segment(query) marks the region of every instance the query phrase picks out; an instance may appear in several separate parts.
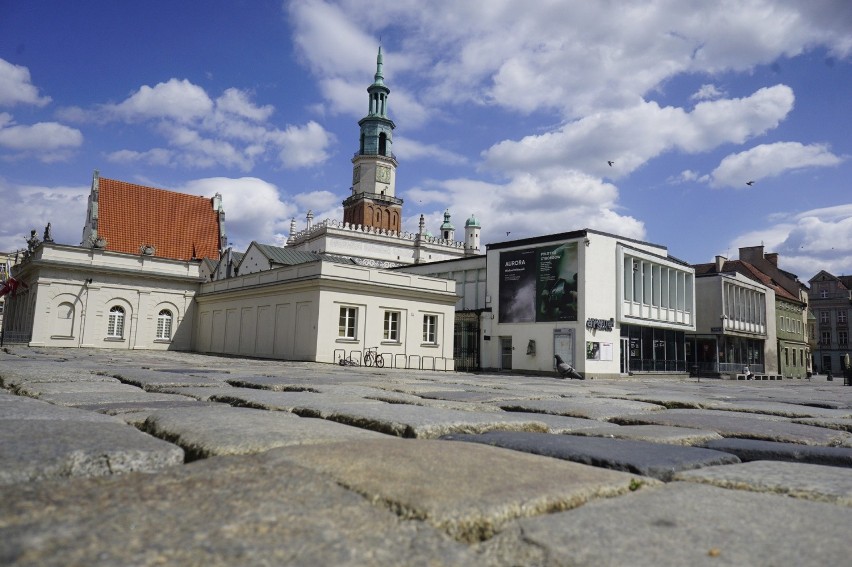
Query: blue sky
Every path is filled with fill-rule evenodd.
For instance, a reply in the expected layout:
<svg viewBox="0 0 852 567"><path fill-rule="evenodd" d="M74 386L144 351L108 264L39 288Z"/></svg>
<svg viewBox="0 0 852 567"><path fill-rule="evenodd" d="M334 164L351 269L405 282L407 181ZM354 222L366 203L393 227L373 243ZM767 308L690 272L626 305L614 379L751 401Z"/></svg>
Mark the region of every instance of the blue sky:
<svg viewBox="0 0 852 567"><path fill-rule="evenodd" d="M780 265L806 281L822 268L839 275L852 272L852 1L627 1L507 0L362 2L357 0L80 2L0 0L0 251L21 248L29 231L51 222L56 241L79 244L93 169L110 178L208 196L223 193L230 240L241 249L253 240L283 244L293 217L301 230L309 208L317 220L342 217L341 201L350 194L351 164L381 41L397 159L397 195L404 199L404 228L415 231L420 213L435 232L448 208L459 232L471 213L481 220L483 243L589 228L666 245L672 255L692 263L710 262L717 253L736 259L738 247L760 245L780 255Z"/></svg>

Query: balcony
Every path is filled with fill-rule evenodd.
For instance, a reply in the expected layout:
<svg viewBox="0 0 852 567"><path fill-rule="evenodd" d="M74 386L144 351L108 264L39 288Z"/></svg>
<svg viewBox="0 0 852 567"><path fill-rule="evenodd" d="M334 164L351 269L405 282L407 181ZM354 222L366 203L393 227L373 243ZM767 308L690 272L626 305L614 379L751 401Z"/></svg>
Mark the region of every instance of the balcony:
<svg viewBox="0 0 852 567"><path fill-rule="evenodd" d="M363 198L368 199L390 205L394 205L403 206L403 200L391 196L380 194L363 192L365 193L357 193L350 196L342 202L345 207L352 204Z"/></svg>

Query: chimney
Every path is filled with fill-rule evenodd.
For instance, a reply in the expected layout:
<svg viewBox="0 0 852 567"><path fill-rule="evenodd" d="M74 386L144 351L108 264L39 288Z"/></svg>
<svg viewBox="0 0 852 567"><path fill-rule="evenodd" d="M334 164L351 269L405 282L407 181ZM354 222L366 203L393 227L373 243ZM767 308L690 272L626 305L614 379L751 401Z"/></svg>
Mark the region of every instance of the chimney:
<svg viewBox="0 0 852 567"><path fill-rule="evenodd" d="M726 257L719 255L718 254L715 258L716 270L717 273L721 273L723 270L725 262L726 264L727 259Z"/></svg>
<svg viewBox="0 0 852 567"><path fill-rule="evenodd" d="M769 262L774 266L777 267L778 265L778 253L769 253L765 254L765 259Z"/></svg>

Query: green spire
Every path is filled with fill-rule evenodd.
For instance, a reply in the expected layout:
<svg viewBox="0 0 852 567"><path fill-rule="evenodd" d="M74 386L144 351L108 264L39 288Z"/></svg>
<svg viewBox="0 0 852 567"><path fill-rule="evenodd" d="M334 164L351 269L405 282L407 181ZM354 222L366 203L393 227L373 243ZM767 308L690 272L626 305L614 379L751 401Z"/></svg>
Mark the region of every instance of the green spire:
<svg viewBox="0 0 852 567"><path fill-rule="evenodd" d="M382 69L383 65L382 49L380 44L378 51L377 60L377 69L374 77L374 81L373 85L379 85L384 86Z"/></svg>

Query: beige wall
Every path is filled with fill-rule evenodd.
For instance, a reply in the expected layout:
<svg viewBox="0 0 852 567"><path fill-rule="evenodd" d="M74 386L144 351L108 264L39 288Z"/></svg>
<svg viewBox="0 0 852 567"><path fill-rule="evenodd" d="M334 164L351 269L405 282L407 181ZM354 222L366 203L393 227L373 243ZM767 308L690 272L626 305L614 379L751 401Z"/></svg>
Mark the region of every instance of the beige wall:
<svg viewBox="0 0 852 567"><path fill-rule="evenodd" d="M452 369L453 343L453 306L456 300L454 282L363 267L321 262L312 262L204 284L198 297L197 339L195 349L199 351L307 361L334 362L343 354L355 353L355 359L368 347L374 347L387 356L386 365L438 367ZM353 307L358 311L355 339L342 338L338 334L340 307ZM386 310L400 313L400 337L398 341L384 341L384 318ZM438 322L436 344L425 344L422 340L423 315L435 315Z"/></svg>

